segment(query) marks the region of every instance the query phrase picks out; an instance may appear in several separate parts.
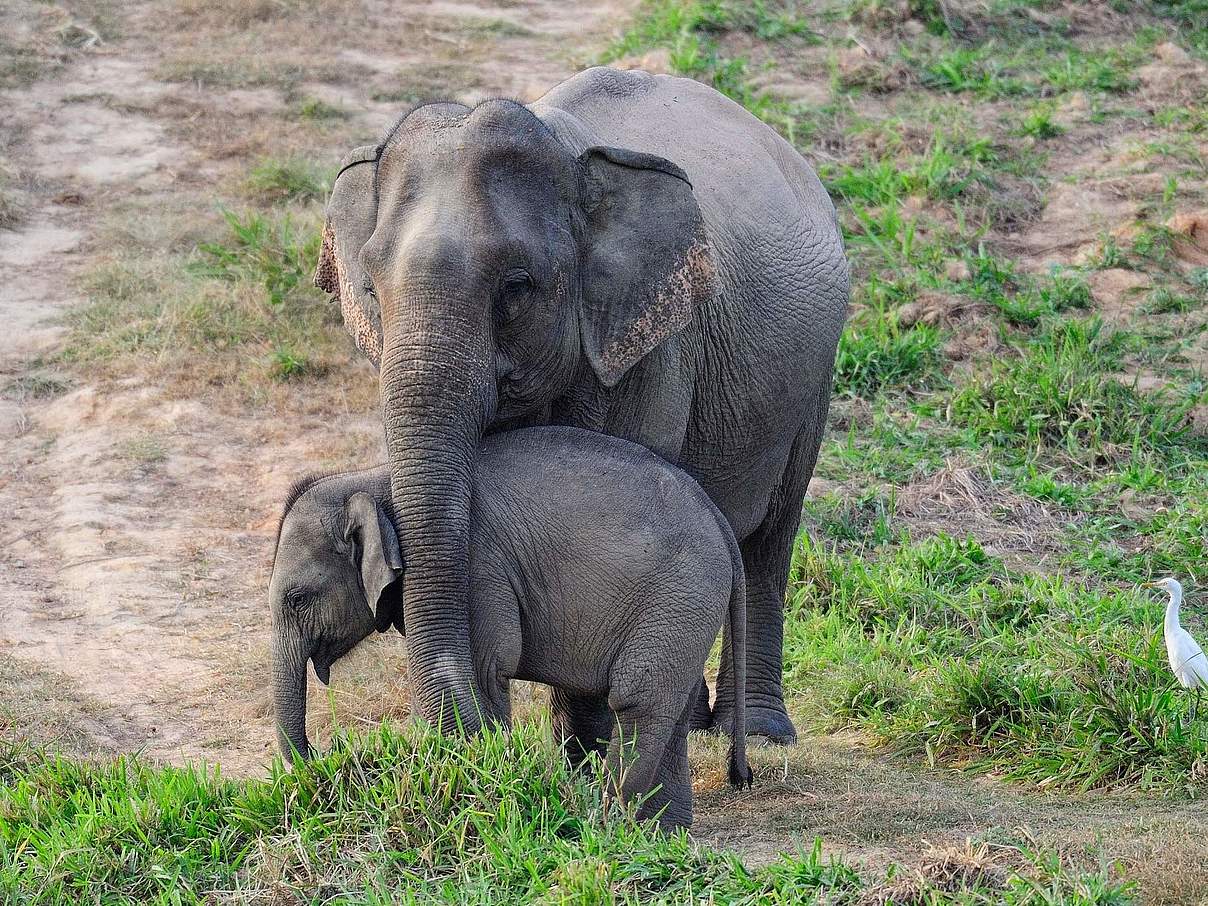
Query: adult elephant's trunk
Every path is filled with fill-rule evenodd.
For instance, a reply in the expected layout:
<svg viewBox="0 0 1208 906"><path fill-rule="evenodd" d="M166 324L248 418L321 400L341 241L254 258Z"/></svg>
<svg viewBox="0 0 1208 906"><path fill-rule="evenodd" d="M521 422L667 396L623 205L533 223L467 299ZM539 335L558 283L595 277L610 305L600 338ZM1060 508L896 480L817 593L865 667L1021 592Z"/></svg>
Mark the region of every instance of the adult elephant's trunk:
<svg viewBox="0 0 1208 906"><path fill-rule="evenodd" d="M274 627L272 644L274 709L277 726L277 737L279 750L284 758L291 759L295 750L304 758L309 758L310 752L305 725L307 690L306 657L297 628L279 624Z"/></svg>
<svg viewBox="0 0 1208 906"><path fill-rule="evenodd" d="M468 603L468 540L472 469L479 441L495 407L494 362L482 327L449 312L449 306L434 293L418 293L406 299L394 323L385 325L381 377L382 400L396 525L407 569L403 603L413 701L422 715L446 732L476 732L480 725L479 694L470 651Z"/></svg>

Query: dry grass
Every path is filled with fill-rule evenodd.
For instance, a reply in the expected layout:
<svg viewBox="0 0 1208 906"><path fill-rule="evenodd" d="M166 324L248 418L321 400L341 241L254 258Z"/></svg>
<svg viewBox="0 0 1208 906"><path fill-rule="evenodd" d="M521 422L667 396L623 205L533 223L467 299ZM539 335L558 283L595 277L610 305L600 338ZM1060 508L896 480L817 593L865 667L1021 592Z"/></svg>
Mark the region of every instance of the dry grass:
<svg viewBox="0 0 1208 906"><path fill-rule="evenodd" d="M22 740L69 754L79 754L107 750L105 730L98 720L100 709L97 703L89 700L70 679L56 674L39 664L0 653L0 739Z"/></svg>
<svg viewBox="0 0 1208 906"><path fill-rule="evenodd" d="M1020 849L1043 848L1059 855L1066 864L1088 869L1118 863L1120 875L1137 880L1146 903L1197 903L1208 894L1208 880L1201 867L1208 862L1208 840L1195 832L1200 812L1195 803L1121 795L1075 796L1022 790L988 778L976 781L951 770L921 769L911 761L871 750L858 735L842 734L807 740L792 749L756 748L750 753L757 785L747 794L735 795L719 780L727 743L712 737L694 738L691 756L694 777L706 779L698 788L694 836L708 844L741 849L754 863L772 859L787 846L807 847L816 836L829 850L854 859L876 875L894 861L908 866L901 891L914 890L920 875L932 882L973 870L1018 870Z"/></svg>
<svg viewBox="0 0 1208 906"><path fill-rule="evenodd" d="M282 20L309 16L317 11L321 5L315 0L176 0L175 6L180 16L194 23L228 32L232 27L241 29ZM332 4L322 4L331 15L338 15L342 10L332 8Z"/></svg>
<svg viewBox="0 0 1208 906"><path fill-rule="evenodd" d="M1061 536L1074 516L1055 511L1038 500L1020 494L991 480L983 466L966 463L957 458L948 461L944 467L904 487L896 493L896 514L904 517L913 537L919 538L941 532L949 532L959 524L961 532L978 538L988 549L1010 553L1016 563L1025 562L1034 570L1043 565L1034 558L1063 550L1065 539Z"/></svg>

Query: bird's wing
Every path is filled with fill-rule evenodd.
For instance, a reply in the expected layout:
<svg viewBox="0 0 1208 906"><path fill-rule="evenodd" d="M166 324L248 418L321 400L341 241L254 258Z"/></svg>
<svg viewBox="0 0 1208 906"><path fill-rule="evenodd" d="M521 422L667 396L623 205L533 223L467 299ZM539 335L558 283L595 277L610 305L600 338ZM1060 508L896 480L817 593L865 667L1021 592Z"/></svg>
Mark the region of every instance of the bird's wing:
<svg viewBox="0 0 1208 906"><path fill-rule="evenodd" d="M1196 682L1191 685L1195 687L1208 688L1208 658L1200 646L1191 636L1187 635L1186 640L1187 644L1183 653L1182 659L1185 671L1189 677L1194 677Z"/></svg>

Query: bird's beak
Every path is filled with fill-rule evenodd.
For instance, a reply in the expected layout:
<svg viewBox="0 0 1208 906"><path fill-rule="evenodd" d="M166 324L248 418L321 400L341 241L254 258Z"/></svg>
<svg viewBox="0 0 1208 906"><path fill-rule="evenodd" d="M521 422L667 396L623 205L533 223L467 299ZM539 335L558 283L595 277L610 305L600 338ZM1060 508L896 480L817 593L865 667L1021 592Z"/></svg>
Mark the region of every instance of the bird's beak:
<svg viewBox="0 0 1208 906"><path fill-rule="evenodd" d="M1159 583L1150 581L1152 582L1146 582L1142 584L1142 587L1147 588L1160 588Z"/></svg>

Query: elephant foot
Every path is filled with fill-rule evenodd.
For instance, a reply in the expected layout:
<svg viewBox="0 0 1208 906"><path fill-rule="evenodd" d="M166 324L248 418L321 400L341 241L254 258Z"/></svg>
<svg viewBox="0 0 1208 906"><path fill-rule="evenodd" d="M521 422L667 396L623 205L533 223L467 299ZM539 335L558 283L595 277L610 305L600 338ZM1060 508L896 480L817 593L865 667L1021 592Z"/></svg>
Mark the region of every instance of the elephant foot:
<svg viewBox="0 0 1208 906"><path fill-rule="evenodd" d="M746 711L746 731L748 738L760 738L770 745L787 746L797 744L797 731L783 707L761 707L748 704ZM711 731L728 736L732 733L733 719L732 710L728 709L714 712Z"/></svg>

